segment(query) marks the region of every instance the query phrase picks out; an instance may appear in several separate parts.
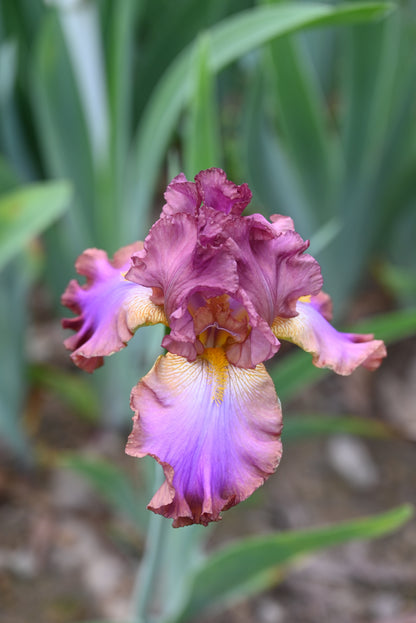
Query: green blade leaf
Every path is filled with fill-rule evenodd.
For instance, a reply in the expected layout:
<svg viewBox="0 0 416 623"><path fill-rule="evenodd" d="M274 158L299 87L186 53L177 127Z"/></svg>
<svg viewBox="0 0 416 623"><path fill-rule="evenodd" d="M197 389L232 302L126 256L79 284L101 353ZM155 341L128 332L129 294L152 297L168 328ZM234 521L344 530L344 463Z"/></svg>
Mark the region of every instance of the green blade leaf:
<svg viewBox="0 0 416 623"><path fill-rule="evenodd" d="M283 404L292 398L297 392L322 378L331 371L315 367L312 363L311 356L303 351L297 351L286 356L282 361L275 364L269 371L271 377L275 385L279 397Z"/></svg>
<svg viewBox="0 0 416 623"><path fill-rule="evenodd" d="M281 36L311 26L355 23L382 17L394 10L394 5L382 2L355 2L333 6L320 3L286 3L271 7L260 7L246 11L221 22L212 29L212 47L213 51L212 62L214 69L219 70L243 55L277 36Z"/></svg>
<svg viewBox="0 0 416 623"><path fill-rule="evenodd" d="M392 428L380 421L374 420L367 418L350 415L312 414L303 414L301 415L290 415L285 421L282 437L284 442L298 441L300 439L332 434L348 434L357 435L365 437L386 439L389 438L399 437L399 434Z"/></svg>
<svg viewBox="0 0 416 623"><path fill-rule="evenodd" d="M377 277L384 289L392 294L393 296L404 304L412 304L416 299L416 273L411 267L405 267L386 262L383 262L377 269ZM406 227L409 227L409 221L406 219ZM412 226L410 234L414 231Z"/></svg>
<svg viewBox="0 0 416 623"><path fill-rule="evenodd" d="M289 355L272 367L269 372L276 386L280 399L284 402L290 399L297 391L318 380L330 372L330 370L317 368L313 365L309 354L299 351ZM391 312L367 319L348 329L349 332L364 333L374 333L378 339L383 339L387 344L416 334L416 308L406 310Z"/></svg>
<svg viewBox="0 0 416 623"><path fill-rule="evenodd" d="M402 40L406 39L406 32L400 22L400 12L381 23L364 25L349 30L342 50L343 66L340 94L343 103L340 123L342 130L345 160L345 174L340 184L338 202L343 226L340 233L318 259L322 265L326 283L332 295L335 309L344 304L363 277L368 266L368 257L380 238L377 224L383 221L388 189L403 164L406 139L409 135L409 113L414 116L414 105L407 113L404 98L409 85L414 92L414 63L408 72L408 53L403 54ZM394 213L397 220L399 204L394 198ZM411 76L410 85L406 74Z"/></svg>
<svg viewBox="0 0 416 623"><path fill-rule="evenodd" d="M252 538L242 540L212 555L196 572L191 582L187 602L180 614L168 623L182 623L194 616L199 615L207 608L224 604L233 599L248 595L242 590L248 588L256 592L269 586L276 581L277 573L285 573L287 566L297 561L301 556L356 539L366 539L379 537L396 530L412 517L413 511L411 506L405 505L382 514L362 519L344 522L323 528L287 532Z"/></svg>
<svg viewBox="0 0 416 623"><path fill-rule="evenodd" d="M27 302L29 287L31 283L31 275L28 269L29 263L22 254L7 266L7 270L0 271L0 367L2 371L0 378L0 438L25 462L32 461L30 446L25 435L22 419L26 389L24 346L25 331L28 321L28 309Z"/></svg>
<svg viewBox="0 0 416 623"><path fill-rule="evenodd" d="M373 333L379 339L383 339L386 343L390 343L396 341L409 337L416 334L416 307L411 309L401 310L378 315L361 321L352 327L346 329L350 332L367 333Z"/></svg>
<svg viewBox="0 0 416 623"><path fill-rule="evenodd" d="M4 266L9 260L20 252L24 246L35 236L40 234L68 208L72 190L67 182L54 182L52 183L34 184L0 197L0 268Z"/></svg>
<svg viewBox="0 0 416 623"><path fill-rule="evenodd" d="M345 97L345 118L343 122L343 136L345 144L345 156L347 168L346 190L350 191L361 183L368 186L368 179L372 180L374 167L376 168L383 153L383 145L391 116L392 99L395 95L393 86L398 67L397 62L401 33L397 13L394 18L375 24L368 24L353 28L348 33L345 57L346 65L343 72ZM360 208L350 203L349 208L355 219L360 216Z"/></svg>
<svg viewBox="0 0 416 623"><path fill-rule="evenodd" d="M284 151L278 138L265 117L263 101L265 90L265 86L262 74L256 70L251 78L246 89L244 108L243 140L244 158L247 168L247 180L254 194L254 200L260 202L263 211L270 215L276 213L289 214L299 225L298 232L306 238L317 228L316 218L304 193L298 182L294 168Z"/></svg>
<svg viewBox="0 0 416 623"><path fill-rule="evenodd" d="M29 367L29 377L30 381L38 386L46 388L57 395L73 409L76 414L88 421L96 422L99 415L99 401L98 396L84 375L65 371L58 370L52 366L38 365L34 364Z"/></svg>
<svg viewBox="0 0 416 623"><path fill-rule="evenodd" d="M168 143L185 101L190 95L190 71L195 52L195 42L178 56L160 80L152 95L144 112L135 139L126 187L126 214L131 215L130 206L136 205L136 223L126 218L123 227L127 238L131 231L141 231L146 227L141 215L148 213L161 161L166 151ZM337 6L310 3L288 4L271 7L258 7L233 16L217 24L208 31L212 40L210 64L213 72L217 72L250 51L277 37L309 26L345 23L356 21L369 20L386 15L394 6L386 3L356 3Z"/></svg>
<svg viewBox="0 0 416 623"><path fill-rule="evenodd" d="M329 120L325 116L325 105L311 61L307 53L296 36L286 36L275 40L269 46L271 62L268 66L274 104L273 108L278 111L278 119L281 126L284 142L291 160L295 167L299 183L303 186L305 195L309 198L310 210L320 216L321 222L330 215L333 208L333 190L331 186L334 171L338 171L341 166L334 166L341 161L340 144L337 150L329 131Z"/></svg>
<svg viewBox="0 0 416 623"><path fill-rule="evenodd" d="M119 512L128 518L140 531L145 530L148 519L148 513L146 509L146 502L135 488L130 480L124 471L107 461L100 459L85 458L79 455L73 454L68 454L62 461L62 465L74 471L86 479L92 487Z"/></svg>
<svg viewBox="0 0 416 623"><path fill-rule="evenodd" d="M142 62L140 66L140 77L135 87L135 100L137 104L136 114L138 119L147 103L148 98L160 78L176 56L189 45L198 34L222 19L226 14L237 10L231 5L236 3L220 0L210 0L210 2L197 2L193 0L182 0L174 3L164 0L160 3L141 2L144 6L142 18L142 28L146 35L146 41L140 43L145 45ZM243 0L246 5L248 0Z"/></svg>
<svg viewBox="0 0 416 623"><path fill-rule="evenodd" d="M55 227L54 236L48 238L47 242L51 255L59 250L62 263L59 267L59 274L51 267L47 267L49 277L53 284L56 296L61 292L68 275L73 273L73 259L84 249L97 244L97 233L94 229L94 208L98 212L94 194L94 168L87 128L77 87L68 53L58 19L55 11L48 11L37 34L29 66L29 92L39 147L45 168L49 177L70 179L74 185L74 200L64 227Z"/></svg>
<svg viewBox="0 0 416 623"><path fill-rule="evenodd" d="M4 157L0 154L0 196L4 193L8 192L14 189L20 185L18 179L16 172L12 168Z"/></svg>
<svg viewBox="0 0 416 623"><path fill-rule="evenodd" d="M185 144L185 172L188 178L192 179L200 170L215 166L221 166L221 152L219 122L219 113L215 98L215 84L209 63L211 43L209 35L205 33L199 37L196 47L195 69L193 77L192 95L190 100L188 128Z"/></svg>
<svg viewBox="0 0 416 623"><path fill-rule="evenodd" d="M111 131L111 153L117 197L121 194L122 176L128 151L128 144L131 127L131 105L133 86L131 78L133 70L134 34L144 3L139 0L125 0L121 3L108 3L109 14L107 28L104 33L107 37L108 44L106 45L108 85Z"/></svg>
<svg viewBox="0 0 416 623"><path fill-rule="evenodd" d="M18 80L18 42L14 39L9 41L3 41L0 45L0 149L13 166L21 180L32 179L36 176L36 168L33 163L27 138L24 133L18 111L18 103L16 93L16 84Z"/></svg>

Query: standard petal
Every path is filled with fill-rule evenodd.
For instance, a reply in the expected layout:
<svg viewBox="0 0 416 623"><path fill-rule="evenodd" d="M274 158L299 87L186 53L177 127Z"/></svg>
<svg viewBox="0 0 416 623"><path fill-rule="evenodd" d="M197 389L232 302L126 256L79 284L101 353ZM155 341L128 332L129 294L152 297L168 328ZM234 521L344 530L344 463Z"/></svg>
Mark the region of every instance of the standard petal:
<svg viewBox="0 0 416 623"><path fill-rule="evenodd" d="M220 512L244 500L275 471L281 456L281 414L280 405L273 384L262 363L252 370L244 370L228 364L222 349L215 348L204 351L204 356L191 363L179 356L170 354L159 358L153 368L132 391L131 406L135 412L133 430L129 438L126 450L127 454L138 457L151 455L163 466L166 480L151 500L149 508L155 512L174 519L173 526L178 527L195 523L206 524L220 519Z"/></svg>
<svg viewBox="0 0 416 623"><path fill-rule="evenodd" d="M301 297L318 295L322 286L322 277L319 265L313 257L304 253L309 245L309 241L304 241L299 234L292 230L292 220L285 217L275 216L272 224L259 214L255 214L242 218L227 219L223 227L223 235L228 236L230 248L232 241L234 257L237 261L240 291L244 291L256 313L270 326L277 316L288 318L296 315L296 302ZM254 322L253 316L249 319Z"/></svg>
<svg viewBox="0 0 416 623"><path fill-rule="evenodd" d="M188 182L184 174L182 172L174 178L168 186L164 194L164 196L166 203L163 208L163 214L170 215L177 213L185 213L194 215L197 207L200 205L201 201L195 182Z"/></svg>
<svg viewBox="0 0 416 623"><path fill-rule="evenodd" d="M71 281L62 297L62 302L79 316L62 320L63 327L74 329L76 333L63 342L67 348L72 351L71 357L76 365L90 372L103 364L103 356L112 354L124 347L138 327L145 324L166 323L166 319L162 308L151 301L152 290L138 285L126 280L125 273L131 265L131 256L142 247L142 243L136 243L120 249L111 262L104 251L96 249L88 249L78 259L76 263L77 272L87 278L86 285L80 286L75 279Z"/></svg>
<svg viewBox="0 0 416 623"><path fill-rule="evenodd" d="M277 233L288 231L295 231L293 219L288 216L277 214L273 214L270 218L272 225L273 230Z"/></svg>
<svg viewBox="0 0 416 623"><path fill-rule="evenodd" d="M239 216L251 200L252 194L247 184L238 185L227 179L226 173L221 169L212 167L197 174L195 178L196 184L204 205L225 214L231 214Z"/></svg>
<svg viewBox="0 0 416 623"><path fill-rule="evenodd" d="M252 230L246 235L245 252L241 258L240 267L240 285L246 291L260 315L271 325L276 316L290 317L296 315L296 302L301 296L316 295L322 287L322 278L319 263L311 256L304 253L309 245L308 241L304 241L297 233L288 229L275 234L270 240L259 237L265 233L254 218L250 216L247 225Z"/></svg>
<svg viewBox="0 0 416 623"><path fill-rule="evenodd" d="M386 354L385 344L380 340L374 340L372 334L355 334L338 332L325 318L319 311L320 304L325 308L327 299L323 298L313 297L310 303L298 301L296 308L299 315L292 318L275 318L272 328L277 338L291 341L313 355L313 363L318 367L327 367L342 375L348 375L360 365L371 370L378 368Z"/></svg>
<svg viewBox="0 0 416 623"><path fill-rule="evenodd" d="M194 330L193 320L188 308L189 299L195 292L202 291L207 297L234 293L238 286L236 262L227 244L218 247L201 245L198 239L198 230L196 218L184 213L179 213L172 216L167 215L156 222L145 241L144 250L132 258L133 265L126 277L137 284L153 288L152 301L163 304L172 332L163 339L163 346L172 352L193 360L199 354L197 340Z"/></svg>

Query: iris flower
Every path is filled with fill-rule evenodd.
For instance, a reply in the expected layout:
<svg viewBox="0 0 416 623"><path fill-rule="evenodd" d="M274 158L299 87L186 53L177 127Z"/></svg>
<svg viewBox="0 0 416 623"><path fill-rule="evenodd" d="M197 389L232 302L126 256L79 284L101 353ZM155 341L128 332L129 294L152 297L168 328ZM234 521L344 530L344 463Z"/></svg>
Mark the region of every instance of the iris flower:
<svg viewBox="0 0 416 623"><path fill-rule="evenodd" d="M281 457L282 410L273 383L263 364L278 352L281 338L294 343L313 355L313 363L346 376L360 365L374 371L386 353L383 342L371 336L337 332L329 323L331 315L330 297L322 292L322 277L318 262L305 252L309 243L296 233L291 218L275 214L269 223L261 214L241 215L251 199L249 186L232 184L221 169L213 168L200 172L191 183L180 173L167 187L162 213L145 240L120 249L111 261L103 250L88 249L76 260L76 271L87 278L82 286L72 279L61 300L78 316L63 320L63 326L76 332L64 342L75 364L89 373L103 364L103 357L124 348L139 327L161 323L170 329L161 342L167 353L159 357L150 371L132 390L133 429L127 442L126 453L134 457L153 456L162 467L166 478L147 508L173 520L174 527L220 520L220 513L244 500L276 470Z"/></svg>

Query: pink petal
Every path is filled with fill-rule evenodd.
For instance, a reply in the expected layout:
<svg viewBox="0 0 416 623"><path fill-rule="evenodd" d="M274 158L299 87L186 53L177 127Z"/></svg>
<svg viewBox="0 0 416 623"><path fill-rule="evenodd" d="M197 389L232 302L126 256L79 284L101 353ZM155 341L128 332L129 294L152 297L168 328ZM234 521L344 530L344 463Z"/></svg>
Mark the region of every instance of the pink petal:
<svg viewBox="0 0 416 623"><path fill-rule="evenodd" d="M212 208L225 214L231 214L239 216L251 200L252 194L247 184L238 185L228 180L226 174L222 169L216 168L210 168L199 173L195 178L196 184L204 206Z"/></svg>
<svg viewBox="0 0 416 623"><path fill-rule="evenodd" d="M312 299L311 303L303 302L298 302L296 307L298 315L292 318L276 318L272 328L277 338L288 340L296 344L308 352L313 353L313 363L318 367L327 367L342 375L347 375L361 365L370 370L378 368L386 354L386 349L382 340L374 340L372 334L363 334L339 333L325 318L314 305Z"/></svg>
<svg viewBox="0 0 416 623"><path fill-rule="evenodd" d="M166 479L149 504L150 509L174 520L173 526L178 527L195 523L206 524L220 519L220 512L244 500L275 471L281 456L281 410L274 386L263 365L259 365L253 370L244 370L228 364L223 350L217 349L206 349L204 356L191 363L183 358L169 353L159 358L153 368L132 391L131 406L135 412L133 430L129 438L126 450L127 454L140 457L150 454L162 465Z"/></svg>
<svg viewBox="0 0 416 623"><path fill-rule="evenodd" d="M304 253L309 244L291 229L291 220L284 217L275 218L275 227L259 214L254 214L229 224L224 229L234 244L234 253L237 262L240 287L236 296L246 308L249 315L253 332L246 344L233 346L227 355L234 365L246 365L250 359L254 365L271 357L277 352L279 345L270 328L276 317L290 317L296 315L296 303L300 296L317 295L322 287L322 278L319 265L311 256ZM256 342L259 347L256 352L263 357L259 361L254 354L253 348Z"/></svg>
<svg viewBox="0 0 416 623"><path fill-rule="evenodd" d="M167 323L162 309L150 300L153 290L128 282L124 276L131 264L131 256L143 247L139 242L120 249L111 262L104 251L97 249L87 249L76 261L76 271L87 278L85 285L81 286L72 279L62 297L62 303L76 313L77 317L64 319L62 323L63 327L72 329L77 332L65 340L64 345L72 352L71 357L76 365L89 372L103 365L103 356L112 354L125 346L137 328L144 324Z"/></svg>
<svg viewBox="0 0 416 623"><path fill-rule="evenodd" d="M277 214L273 214L275 215L271 215L270 219L272 223L273 230L277 233L288 231L295 231L293 219L291 217Z"/></svg>
<svg viewBox="0 0 416 623"><path fill-rule="evenodd" d="M195 182L188 182L184 174L182 172L174 178L168 186L164 194L166 202L165 206L163 208L163 213L167 215L171 215L182 212L194 215L197 207L199 207L201 200Z"/></svg>
<svg viewBox="0 0 416 623"><path fill-rule="evenodd" d="M260 238L261 231L256 222L251 220L252 229L247 237L246 250L246 258L240 267L240 285L247 293L261 316L271 325L276 316L290 317L296 314L296 301L302 296L318 294L322 286L322 278L319 265L313 257L304 253L309 245L308 241L304 241L296 232L289 230L282 231L269 240Z"/></svg>
<svg viewBox="0 0 416 623"><path fill-rule="evenodd" d="M188 310L189 299L195 292L200 291L208 298L237 290L238 283L236 264L227 244L217 247L207 245L203 247L198 240L198 226L195 218L185 213L181 213L159 219L152 228L144 244L144 250L132 258L133 266L127 274L128 279L140 285L153 288L154 293L152 299L155 303L163 304L172 332L163 339L163 346L173 352L193 360L202 349L195 335L192 317Z"/></svg>

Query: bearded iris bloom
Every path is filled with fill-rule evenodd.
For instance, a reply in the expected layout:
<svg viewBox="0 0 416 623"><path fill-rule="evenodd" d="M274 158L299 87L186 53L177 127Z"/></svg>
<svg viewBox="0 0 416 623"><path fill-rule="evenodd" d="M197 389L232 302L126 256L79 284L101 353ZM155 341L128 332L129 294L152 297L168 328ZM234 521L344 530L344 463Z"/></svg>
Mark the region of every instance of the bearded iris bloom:
<svg viewBox="0 0 416 623"><path fill-rule="evenodd" d="M279 349L281 340L289 340L312 354L315 366L327 367L345 376L361 365L374 371L386 354L383 342L370 335L339 333L331 325L331 298L322 292L322 277L318 262L305 252L309 243L296 233L291 218L277 215L269 221L259 214L241 216L252 197L247 184L236 185L218 168L201 171L191 183L181 173L167 186L162 213L145 240L120 249L111 261L103 250L87 249L76 261L76 271L87 278L84 285L71 281L61 301L78 315L62 323L76 332L64 342L75 364L89 372L103 364L103 357L122 349L140 326L162 323L170 329L161 342L168 353L159 357L150 372L132 389L133 428L125 451L134 457L153 456L163 468L165 481L149 503L148 509L172 519L174 527L220 520L220 513L245 499L273 473L280 462L282 417L279 399L264 365Z"/></svg>

